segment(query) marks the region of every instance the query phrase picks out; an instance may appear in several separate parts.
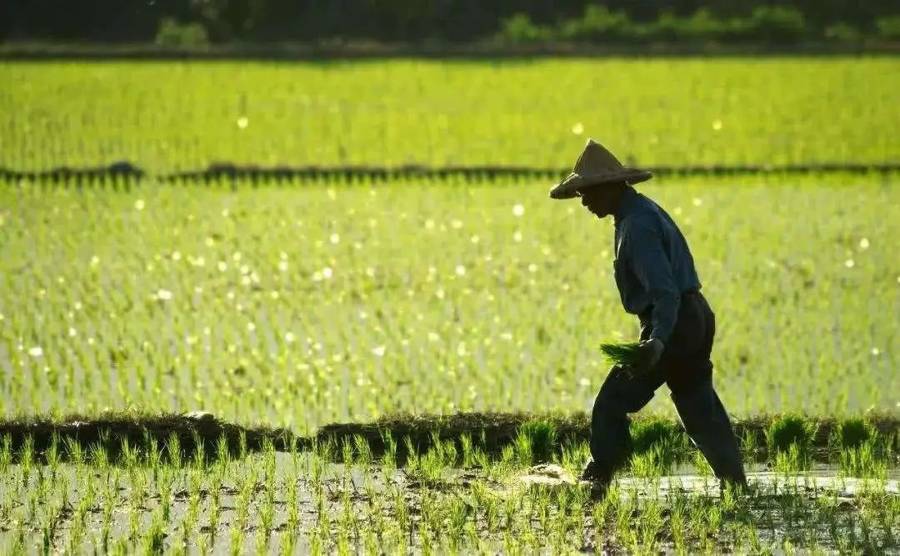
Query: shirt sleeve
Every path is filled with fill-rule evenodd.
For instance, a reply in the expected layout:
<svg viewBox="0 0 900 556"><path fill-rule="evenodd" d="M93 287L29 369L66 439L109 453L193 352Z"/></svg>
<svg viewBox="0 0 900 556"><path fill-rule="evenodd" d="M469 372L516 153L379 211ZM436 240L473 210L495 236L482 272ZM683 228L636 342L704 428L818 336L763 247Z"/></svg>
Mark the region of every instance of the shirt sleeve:
<svg viewBox="0 0 900 556"><path fill-rule="evenodd" d="M643 288L647 292L652 306L651 323L652 330L650 338L657 338L666 345L676 324L680 301L680 293L673 276L670 262L663 249L663 239L659 231L654 228L651 223L638 220L633 222L628 231L627 238L629 258L633 273Z"/></svg>

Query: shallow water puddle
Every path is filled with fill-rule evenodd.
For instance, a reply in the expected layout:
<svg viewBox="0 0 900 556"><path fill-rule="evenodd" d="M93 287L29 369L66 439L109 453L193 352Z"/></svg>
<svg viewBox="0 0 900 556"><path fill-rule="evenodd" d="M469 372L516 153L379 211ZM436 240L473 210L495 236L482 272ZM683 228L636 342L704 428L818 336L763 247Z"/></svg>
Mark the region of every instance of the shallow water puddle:
<svg viewBox="0 0 900 556"><path fill-rule="evenodd" d="M896 495L900 494L900 482L894 479L863 479L850 477L805 475L788 475L772 472L748 473L748 482L751 487L763 488L767 492L776 493L781 492L834 493L841 497L854 497L864 492L876 492ZM719 481L713 477L694 475L675 475L648 479L644 478L626 477L617 479L616 483L622 492L637 491L641 494L663 496L673 491L680 491L718 496L720 492Z"/></svg>
<svg viewBox="0 0 900 556"><path fill-rule="evenodd" d="M884 479L847 477L841 476L836 468L823 467L799 474L793 474L761 470L748 472L748 483L760 491L771 494L785 493L800 494L830 493L842 497L855 497L862 493L879 493L900 495L900 482L897 478L898 470L893 471ZM621 476L613 481L623 495L635 493L640 496L664 498L671 493L677 492L718 496L721 490L719 482L715 477L688 473L680 473L672 475L646 478ZM589 482L580 480L562 467L554 464L543 464L530 468L514 479L522 487L542 486L551 487L580 485L591 486Z"/></svg>

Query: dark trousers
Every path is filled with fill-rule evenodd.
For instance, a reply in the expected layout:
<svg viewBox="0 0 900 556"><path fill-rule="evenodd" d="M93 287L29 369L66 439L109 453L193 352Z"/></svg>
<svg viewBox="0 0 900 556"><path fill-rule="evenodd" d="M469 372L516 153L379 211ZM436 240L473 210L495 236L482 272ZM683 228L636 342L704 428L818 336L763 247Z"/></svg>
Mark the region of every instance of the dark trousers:
<svg viewBox="0 0 900 556"><path fill-rule="evenodd" d="M745 477L739 446L727 414L712 384L713 365L710 358L715 332L715 316L703 295L693 291L682 296L676 325L657 366L645 373L632 375L627 369L617 366L612 368L596 398L592 412L591 451L593 460L602 474L609 478L624 464L632 451L628 414L640 411L653 397L655 392L663 383L667 384L681 421L688 435L706 458L718 478L723 480L744 483ZM641 316L641 340L648 339L652 331L649 311Z"/></svg>

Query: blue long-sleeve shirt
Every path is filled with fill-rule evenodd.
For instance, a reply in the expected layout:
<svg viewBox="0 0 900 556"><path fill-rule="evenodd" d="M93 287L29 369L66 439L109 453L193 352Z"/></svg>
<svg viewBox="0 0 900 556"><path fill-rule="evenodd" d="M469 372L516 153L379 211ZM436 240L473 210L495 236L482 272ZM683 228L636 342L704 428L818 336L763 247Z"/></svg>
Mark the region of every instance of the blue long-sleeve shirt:
<svg viewBox="0 0 900 556"><path fill-rule="evenodd" d="M667 213L652 200L637 192L632 188L628 188L614 216L615 224L615 278L624 309L631 314L639 315L651 308L651 338L657 338L666 344L676 323L682 293L692 290L699 290L701 286L687 242L675 223Z"/></svg>

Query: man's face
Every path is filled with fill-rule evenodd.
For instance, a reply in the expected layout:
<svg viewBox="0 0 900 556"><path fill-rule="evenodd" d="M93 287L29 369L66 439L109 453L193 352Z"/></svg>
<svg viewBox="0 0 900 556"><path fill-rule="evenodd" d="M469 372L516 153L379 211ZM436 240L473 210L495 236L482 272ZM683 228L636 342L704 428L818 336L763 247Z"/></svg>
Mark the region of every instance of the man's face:
<svg viewBox="0 0 900 556"><path fill-rule="evenodd" d="M614 203L618 197L618 192L616 187L610 187L599 186L587 189L581 193L582 205L599 218L604 218L612 214L615 209Z"/></svg>

